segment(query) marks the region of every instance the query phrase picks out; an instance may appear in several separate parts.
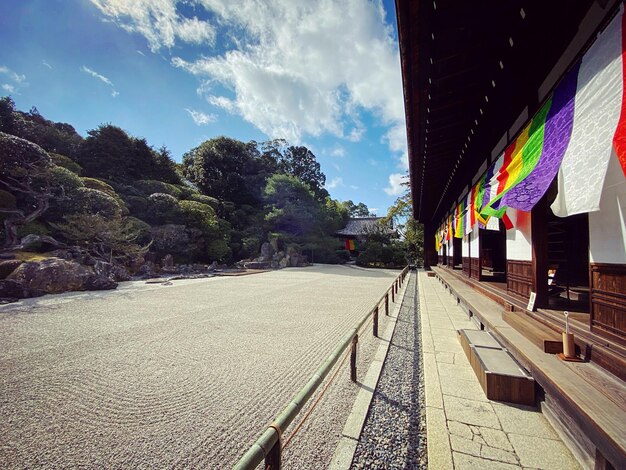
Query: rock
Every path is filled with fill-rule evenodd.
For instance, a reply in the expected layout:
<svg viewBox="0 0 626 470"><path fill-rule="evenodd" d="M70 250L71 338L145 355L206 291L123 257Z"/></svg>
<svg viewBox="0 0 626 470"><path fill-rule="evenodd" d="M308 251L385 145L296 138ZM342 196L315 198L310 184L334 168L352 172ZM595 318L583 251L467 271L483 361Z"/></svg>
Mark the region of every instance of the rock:
<svg viewBox="0 0 626 470"><path fill-rule="evenodd" d="M289 266L293 267L297 267L298 265L299 260L299 256L298 254L294 254L290 256L289 257Z"/></svg>
<svg viewBox="0 0 626 470"><path fill-rule="evenodd" d="M18 281L4 279L6 280L0 280L0 299L20 299L26 297L26 292L22 284Z"/></svg>
<svg viewBox="0 0 626 470"><path fill-rule="evenodd" d="M270 265L272 269L278 269L279 266L278 261L273 260Z"/></svg>
<svg viewBox="0 0 626 470"><path fill-rule="evenodd" d="M283 257L279 262L279 268L286 268L289 264L289 260L285 257Z"/></svg>
<svg viewBox="0 0 626 470"><path fill-rule="evenodd" d="M172 267L174 264L174 260L172 255L170 254L168 254L164 256L161 262L161 266L165 268L166 267Z"/></svg>
<svg viewBox="0 0 626 470"><path fill-rule="evenodd" d="M8 276L19 266L24 262L20 260L15 259L11 260L0 261L0 279L4 279Z"/></svg>
<svg viewBox="0 0 626 470"><path fill-rule="evenodd" d="M107 290L116 289L119 284L106 276L94 274L88 277L85 281L85 288L88 290Z"/></svg>
<svg viewBox="0 0 626 470"><path fill-rule="evenodd" d="M271 265L269 262L263 262L254 261L246 263L245 262L244 267L247 269L270 269Z"/></svg>
<svg viewBox="0 0 626 470"><path fill-rule="evenodd" d="M150 278L157 277L157 275L154 263L150 261L146 261L143 265L140 266L136 273L137 276L143 279L146 279Z"/></svg>
<svg viewBox="0 0 626 470"><path fill-rule="evenodd" d="M266 242L262 244L261 249L261 257L262 257L266 259L271 259L274 250L271 244L267 242Z"/></svg>
<svg viewBox="0 0 626 470"><path fill-rule="evenodd" d="M98 260L94 264L94 272L98 275L104 276L113 281L121 282L122 281L127 281L131 279L131 276L128 270L123 266L111 263Z"/></svg>
<svg viewBox="0 0 626 470"><path fill-rule="evenodd" d="M297 266L300 267L304 267L309 265L308 261L308 257L305 255L301 254L298 258L298 262Z"/></svg>
<svg viewBox="0 0 626 470"><path fill-rule="evenodd" d="M15 259L15 255L11 253L9 253L3 252L5 253L0 253L0 260L8 260Z"/></svg>
<svg viewBox="0 0 626 470"><path fill-rule="evenodd" d="M129 265L131 272L137 272L139 269L146 261L143 255L140 255L132 259Z"/></svg>
<svg viewBox="0 0 626 470"><path fill-rule="evenodd" d="M34 262L27 262L22 264L6 278L8 279L20 282L29 293L34 290L49 293L59 293L69 291L86 290L85 284L88 277L94 274L92 269L74 262L55 258L49 258L42 261Z"/></svg>
<svg viewBox="0 0 626 470"><path fill-rule="evenodd" d="M178 274L182 271L180 266L164 266L163 268L162 266L161 272L167 274Z"/></svg>

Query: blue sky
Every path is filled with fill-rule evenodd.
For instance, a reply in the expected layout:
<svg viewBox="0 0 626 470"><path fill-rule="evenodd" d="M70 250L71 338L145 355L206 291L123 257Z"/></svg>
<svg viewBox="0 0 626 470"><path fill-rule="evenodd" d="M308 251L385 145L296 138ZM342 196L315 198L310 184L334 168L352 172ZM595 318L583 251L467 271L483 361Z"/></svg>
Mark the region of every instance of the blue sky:
<svg viewBox="0 0 626 470"><path fill-rule="evenodd" d="M286 138L289 142L308 146L316 155L327 178L327 188L334 198L364 202L381 216L401 192L399 182L406 169L406 133L393 1L347 0L234 0L0 0L0 95L11 95L20 110L35 106L48 119L71 123L81 135L103 123L112 123L158 147L165 144L179 162L185 152L209 138L224 134L244 141Z"/></svg>

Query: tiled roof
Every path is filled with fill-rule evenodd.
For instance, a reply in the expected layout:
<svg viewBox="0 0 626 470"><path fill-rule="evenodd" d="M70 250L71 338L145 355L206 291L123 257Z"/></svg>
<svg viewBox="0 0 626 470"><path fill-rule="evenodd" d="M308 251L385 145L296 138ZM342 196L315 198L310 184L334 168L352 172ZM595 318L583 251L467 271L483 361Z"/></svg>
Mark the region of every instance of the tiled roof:
<svg viewBox="0 0 626 470"><path fill-rule="evenodd" d="M345 236L366 236L378 230L381 230L380 221L384 218L380 217L363 217L359 218L350 218L344 228L336 232L336 235ZM389 234L395 234L393 227L389 225L385 227L384 233Z"/></svg>

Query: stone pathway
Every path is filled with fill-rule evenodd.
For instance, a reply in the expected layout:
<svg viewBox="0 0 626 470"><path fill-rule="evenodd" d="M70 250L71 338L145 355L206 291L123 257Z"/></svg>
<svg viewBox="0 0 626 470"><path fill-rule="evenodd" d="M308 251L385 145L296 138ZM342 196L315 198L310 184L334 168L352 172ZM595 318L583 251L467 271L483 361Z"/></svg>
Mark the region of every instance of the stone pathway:
<svg viewBox="0 0 626 470"><path fill-rule="evenodd" d="M474 324L435 278L427 277L426 272L418 272L418 283L426 405L428 467L435 469L510 469L514 468L573 469L581 468L543 415L533 408L496 402L487 399L458 341L456 329L477 329Z"/></svg>
<svg viewBox="0 0 626 470"><path fill-rule="evenodd" d="M399 313L397 322L384 365L352 462L352 469L384 468L389 469L426 468L425 453L425 415L422 405L424 397L422 375L419 319L417 312L417 292L416 273L411 273Z"/></svg>

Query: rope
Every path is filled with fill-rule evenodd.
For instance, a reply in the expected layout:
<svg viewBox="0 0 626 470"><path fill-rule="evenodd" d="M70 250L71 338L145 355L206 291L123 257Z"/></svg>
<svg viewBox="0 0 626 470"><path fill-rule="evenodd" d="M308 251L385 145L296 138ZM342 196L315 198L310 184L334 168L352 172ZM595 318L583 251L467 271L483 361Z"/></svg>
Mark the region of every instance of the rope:
<svg viewBox="0 0 626 470"><path fill-rule="evenodd" d="M329 387L337 376L343 365L349 356L351 351L350 349L347 349L346 353L343 358L339 364L336 368L335 371L313 403L305 415L295 428L283 445L282 450L286 449L290 443L293 438L301 428L304 423L309 417Z"/></svg>

